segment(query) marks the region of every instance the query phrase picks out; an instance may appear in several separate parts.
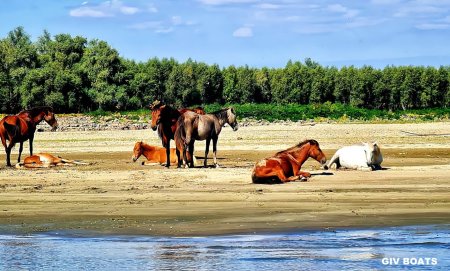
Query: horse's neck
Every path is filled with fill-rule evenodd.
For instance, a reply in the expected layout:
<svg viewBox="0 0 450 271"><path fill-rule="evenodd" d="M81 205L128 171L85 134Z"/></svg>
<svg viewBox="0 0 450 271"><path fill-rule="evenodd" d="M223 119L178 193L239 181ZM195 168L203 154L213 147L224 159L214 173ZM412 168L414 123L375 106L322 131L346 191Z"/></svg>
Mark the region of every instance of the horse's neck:
<svg viewBox="0 0 450 271"><path fill-rule="evenodd" d="M226 111L221 111L213 115L217 118L220 125L220 127L222 127L228 122L227 113Z"/></svg>
<svg viewBox="0 0 450 271"><path fill-rule="evenodd" d="M148 145L142 145L141 147L143 151L142 150L142 155L148 159L150 159L155 150L156 149Z"/></svg>
<svg viewBox="0 0 450 271"><path fill-rule="evenodd" d="M299 148L297 148L294 150L287 152L290 154L294 157L300 166L309 158L308 151L309 153L309 143L308 145L304 145Z"/></svg>
<svg viewBox="0 0 450 271"><path fill-rule="evenodd" d="M43 120L43 113L38 114L33 116L31 113L25 112L23 113L19 113L18 116L24 119L37 125L38 124Z"/></svg>

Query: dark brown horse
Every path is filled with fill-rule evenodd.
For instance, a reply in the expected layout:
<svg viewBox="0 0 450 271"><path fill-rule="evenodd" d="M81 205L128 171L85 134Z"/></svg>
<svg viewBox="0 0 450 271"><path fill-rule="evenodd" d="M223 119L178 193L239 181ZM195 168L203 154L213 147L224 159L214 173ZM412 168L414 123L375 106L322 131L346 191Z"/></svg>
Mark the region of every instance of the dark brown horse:
<svg viewBox="0 0 450 271"><path fill-rule="evenodd" d="M52 131L55 131L58 125L52 107L42 106L44 107L38 107L28 110L21 111L16 115L5 116L0 122L0 136L6 152L6 161L8 166L11 166L10 157L11 150L16 143L20 143L18 161L19 163L23 147L23 142L29 139L30 155L33 155L33 144L34 134L36 130L36 126L43 120L47 122L52 127ZM9 144L6 144L8 140Z"/></svg>
<svg viewBox="0 0 450 271"><path fill-rule="evenodd" d="M284 151L277 152L274 156L266 158L258 162L253 169L252 176L253 183L262 183L266 184L275 183L281 183L299 180L305 180L311 176L309 172L300 171L302 164L310 157L325 165L326 161L326 157L320 148L318 142L314 140L306 140Z"/></svg>
<svg viewBox="0 0 450 271"><path fill-rule="evenodd" d="M154 101L150 107L152 111L152 120L151 127L154 131L158 130L158 134L162 141L163 148L166 148L166 156L167 158L166 167L170 167L170 139L174 140L174 136L177 126L177 121L180 116L186 112L190 112L193 111L199 114L205 114L205 111L200 107L193 109L188 109L184 108L178 110L162 103L163 102L158 101Z"/></svg>
<svg viewBox="0 0 450 271"><path fill-rule="evenodd" d="M187 160L186 151L188 148L189 153L193 154L194 150L194 144L195 140L206 140L204 167L207 167L207 158L209 150L210 141L212 140L213 142L214 166L218 168L217 159L217 141L222 128L225 124L229 124L234 131L238 130L238 125L235 112L233 108L226 108L210 114L201 115L194 112L185 112L178 120L178 126L175 135L175 140L177 147L178 164L181 165L181 160L179 154L179 145L183 145L183 159L190 167L194 166L193 159Z"/></svg>

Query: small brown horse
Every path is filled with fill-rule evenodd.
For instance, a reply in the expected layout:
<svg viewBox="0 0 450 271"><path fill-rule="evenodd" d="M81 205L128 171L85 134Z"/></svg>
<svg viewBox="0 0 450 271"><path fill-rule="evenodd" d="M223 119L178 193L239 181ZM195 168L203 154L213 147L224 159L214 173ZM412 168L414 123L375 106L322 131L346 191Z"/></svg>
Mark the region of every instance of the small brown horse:
<svg viewBox="0 0 450 271"><path fill-rule="evenodd" d="M54 156L48 153L40 153L26 157L22 163L20 163L20 162L16 164L16 168L46 168L56 166L61 166L84 165L88 165L88 163L73 160L63 159L64 158Z"/></svg>
<svg viewBox="0 0 450 271"><path fill-rule="evenodd" d="M11 166L10 159L11 150L16 143L20 143L18 162L20 162L20 159L23 148L23 142L29 139L30 155L33 155L33 144L34 134L36 130L36 126L43 120L47 122L52 127L52 131L56 130L58 125L52 108L47 106L42 107L38 107L28 110L21 111L16 115L5 116L0 122L0 136L7 155L6 161L8 166ZM10 144L6 144L8 140Z"/></svg>
<svg viewBox="0 0 450 271"><path fill-rule="evenodd" d="M174 139L174 135L177 127L177 121L180 116L186 112L194 111L200 114L205 114L205 111L200 107L193 109L185 109L187 108L177 110L156 100L151 104L150 108L152 111L152 120L151 127L153 131L158 130L158 134L162 141L162 145L166 150L166 157L168 157L166 167L170 167L170 140Z"/></svg>
<svg viewBox="0 0 450 271"><path fill-rule="evenodd" d="M152 146L141 141L140 142L136 142L133 150L133 154L132 158L133 162L136 162L142 154L147 160L147 161L142 162L142 165L157 165L155 164L161 165L166 164L167 160L166 151L165 153L165 148L156 146ZM174 147L170 149L171 154L170 165L176 165L177 163L176 151ZM195 156L194 159L195 161Z"/></svg>
<svg viewBox="0 0 450 271"><path fill-rule="evenodd" d="M194 144L195 140L206 140L204 167L207 167L207 158L209 151L210 140L213 140L213 147L214 163L215 167L218 167L217 160L217 141L222 128L225 124L229 124L234 131L238 130L238 125L235 112L233 108L225 108L210 114L200 115L194 112L185 112L178 120L178 126L175 135L175 140L177 147L177 155L179 158L178 162L180 167L181 161L178 150L179 145L183 145L183 161L191 167L195 166L192 159L187 160L186 149L192 154L194 151Z"/></svg>
<svg viewBox="0 0 450 271"><path fill-rule="evenodd" d="M266 158L258 162L255 166L252 173L252 179L253 183L262 183L266 184L275 183L281 183L299 180L305 180L311 176L309 172L300 171L302 164L310 157L325 165L326 161L326 156L319 147L319 143L315 140L306 140L284 151L277 152L274 156Z"/></svg>

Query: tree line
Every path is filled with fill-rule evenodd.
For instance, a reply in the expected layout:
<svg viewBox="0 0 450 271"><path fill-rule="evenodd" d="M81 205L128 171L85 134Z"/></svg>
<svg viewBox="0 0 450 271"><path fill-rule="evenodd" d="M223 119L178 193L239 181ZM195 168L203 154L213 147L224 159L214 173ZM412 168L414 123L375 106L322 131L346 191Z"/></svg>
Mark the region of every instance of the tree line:
<svg viewBox="0 0 450 271"><path fill-rule="evenodd" d="M121 57L118 52L106 42L97 39L89 40L83 37L66 34L58 34L53 36L46 30L34 43L22 27L17 27L0 40L0 112L13 113L25 108L41 105L50 105L58 112L86 112L98 110L132 110L147 107L153 100L158 99L177 106L184 106L231 103L236 104L257 103L278 104L310 104L335 103L369 109L398 110L432 108L447 108L450 104L450 66L433 67L415 66L388 66L383 69L377 69L370 66L357 67L351 66L339 68L320 65L310 59L303 61L289 61L284 68L255 68L247 66L230 66L221 68L217 64L211 65L189 59L184 62L179 62L172 58L152 58L144 62L139 62Z"/></svg>

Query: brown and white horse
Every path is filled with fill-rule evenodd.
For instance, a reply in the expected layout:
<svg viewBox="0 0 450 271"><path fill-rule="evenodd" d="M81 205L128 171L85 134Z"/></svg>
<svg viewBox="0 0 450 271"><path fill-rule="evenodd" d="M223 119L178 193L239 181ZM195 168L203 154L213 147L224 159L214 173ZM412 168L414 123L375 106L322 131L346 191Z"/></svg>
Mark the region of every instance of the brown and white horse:
<svg viewBox="0 0 450 271"><path fill-rule="evenodd" d="M64 158L54 156L48 153L37 153L39 154L32 155L25 158L23 162L20 162L16 164L16 168L47 168L57 166L62 166L83 165L88 165L88 163L86 163L74 160L62 159Z"/></svg>
<svg viewBox="0 0 450 271"><path fill-rule="evenodd" d="M253 183L261 183L265 184L276 183L281 183L299 180L305 180L311 176L310 172L305 172L300 170L304 162L310 157L325 165L326 163L326 156L319 147L319 143L315 140L306 140L286 150L281 151L270 157L264 159L255 164L252 174L252 179Z"/></svg>

